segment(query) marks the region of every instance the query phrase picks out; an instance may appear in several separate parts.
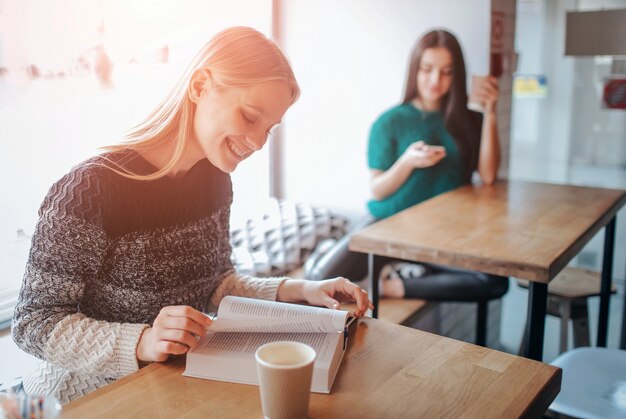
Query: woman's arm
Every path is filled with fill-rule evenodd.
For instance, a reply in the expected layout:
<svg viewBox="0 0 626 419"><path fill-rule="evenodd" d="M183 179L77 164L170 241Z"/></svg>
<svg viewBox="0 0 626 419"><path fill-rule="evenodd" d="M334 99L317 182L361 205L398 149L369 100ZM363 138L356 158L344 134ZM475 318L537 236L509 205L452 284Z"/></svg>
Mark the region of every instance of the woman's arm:
<svg viewBox="0 0 626 419"><path fill-rule="evenodd" d="M212 305L217 306L225 296L230 295L268 300L272 301L277 300L278 288L288 278L282 277L260 278L239 274L233 268L222 276L217 287L210 297L210 301ZM230 255L228 249L225 254Z"/></svg>
<svg viewBox="0 0 626 419"><path fill-rule="evenodd" d="M373 198L379 201L384 199L396 192L406 181L415 169L430 167L436 164L447 155L443 147L428 146L422 141L417 141L409 146L405 152L396 161L388 170L384 171L376 169L370 169L371 177L370 186Z"/></svg>
<svg viewBox="0 0 626 419"><path fill-rule="evenodd" d="M320 281L313 281L297 279L291 279L286 277L258 278L238 274L234 270L225 275L220 284L211 296L211 304L218 306L223 297L229 295L287 302L306 302L313 305L324 306L331 308L339 308L339 304L345 302L357 302L357 309L354 314L361 317L368 308L373 308L368 298L367 292L348 280L341 277Z"/></svg>
<svg viewBox="0 0 626 419"><path fill-rule="evenodd" d="M478 166L478 172L483 183L487 185L492 185L496 179L500 161L500 150L495 111L486 111L483 118L482 130Z"/></svg>
<svg viewBox="0 0 626 419"><path fill-rule="evenodd" d="M53 186L40 211L41 216L34 235L23 285L13 319L13 339L23 350L67 370L118 379L139 369L138 361L164 361L171 354L180 354L197 344L196 336L202 335L210 322L203 314L190 307L164 307L151 328L148 324L100 321L80 313L85 290L91 280L98 275L106 252L107 238L101 226L102 191L101 178L83 169L78 169Z"/></svg>
<svg viewBox="0 0 626 419"><path fill-rule="evenodd" d="M81 165L65 176L51 188L40 210L40 217L33 238L24 280L14 314L12 332L15 342L25 351L67 370L110 378L120 378L139 369L138 360L147 361L165 360L171 353L182 353L198 342L193 335L204 334L204 326L210 323L203 314L188 307L165 307L152 328L147 324L96 320L80 312L86 310L84 299L85 290L99 274L107 251L107 237L102 225L107 200L104 191L113 186L103 184L107 177L93 165Z"/></svg>
<svg viewBox="0 0 626 419"><path fill-rule="evenodd" d="M496 79L490 76L484 84L477 88L477 96L482 98L485 108L481 133L481 138L478 162L478 172L484 185L490 185L494 183L496 179L499 167L500 159L500 149L496 113L496 106L499 93Z"/></svg>
<svg viewBox="0 0 626 419"><path fill-rule="evenodd" d="M80 371L111 378L119 378L139 369L135 351L141 335L147 324L116 323L94 320L79 312L79 306L89 280L97 275L105 249L105 236L100 228L65 211L67 207L55 200L55 204L45 209L36 229L24 280L14 315L12 333L15 341L23 350L49 362L71 371Z"/></svg>
<svg viewBox="0 0 626 419"><path fill-rule="evenodd" d="M374 169L370 169L370 186L373 199L379 201L384 199L396 192L406 181L412 172L412 170L402 164L399 159L391 168L385 171Z"/></svg>

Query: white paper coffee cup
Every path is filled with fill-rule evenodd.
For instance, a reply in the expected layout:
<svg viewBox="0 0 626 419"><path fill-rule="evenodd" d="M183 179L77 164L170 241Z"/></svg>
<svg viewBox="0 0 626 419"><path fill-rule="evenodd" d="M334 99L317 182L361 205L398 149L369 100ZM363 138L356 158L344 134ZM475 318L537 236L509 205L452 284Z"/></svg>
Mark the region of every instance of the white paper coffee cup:
<svg viewBox="0 0 626 419"><path fill-rule="evenodd" d="M307 417L309 402L313 367L316 356L315 350L308 345L299 342L285 341L267 343L258 348L255 354L263 414L266 418L275 419L297 418L299 419Z"/></svg>
<svg viewBox="0 0 626 419"><path fill-rule="evenodd" d="M481 113L485 111L485 106L483 102L476 96L476 90L480 84L484 83L487 78L486 76L479 76L473 75L472 80L470 93L468 99L468 103L467 105L468 109Z"/></svg>

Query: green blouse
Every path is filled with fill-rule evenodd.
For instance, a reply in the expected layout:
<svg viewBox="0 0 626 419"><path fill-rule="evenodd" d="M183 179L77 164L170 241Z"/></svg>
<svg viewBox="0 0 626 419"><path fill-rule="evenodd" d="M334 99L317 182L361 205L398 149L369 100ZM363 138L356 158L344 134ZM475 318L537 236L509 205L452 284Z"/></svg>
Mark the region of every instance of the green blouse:
<svg viewBox="0 0 626 419"><path fill-rule="evenodd" d="M453 137L445 128L443 114L439 112L425 112L418 109L409 103L396 106L382 114L371 128L368 147L368 164L370 168L384 171L388 170L412 143L421 140L430 145L436 145L445 146L447 156L434 166L421 169L415 169L406 181L395 193L380 201L372 200L368 202L368 209L374 217L384 218L437 195L463 185L465 169L458 147Z"/></svg>

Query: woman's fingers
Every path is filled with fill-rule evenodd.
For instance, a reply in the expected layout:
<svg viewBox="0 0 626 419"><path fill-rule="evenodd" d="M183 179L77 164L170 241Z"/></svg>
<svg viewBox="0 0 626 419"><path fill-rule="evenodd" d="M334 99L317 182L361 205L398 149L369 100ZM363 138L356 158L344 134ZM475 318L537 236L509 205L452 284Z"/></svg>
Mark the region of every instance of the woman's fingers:
<svg viewBox="0 0 626 419"><path fill-rule="evenodd" d="M490 76L484 78L479 82L474 85L474 89L478 90L486 86L492 87L497 89L499 85L498 82L497 78L493 77L494 76Z"/></svg>
<svg viewBox="0 0 626 419"><path fill-rule="evenodd" d="M446 156L445 148L440 146L430 146L426 144L422 144L419 149L415 148L414 145L410 146L410 150L407 154L406 158L410 159L411 163L414 168L424 168L432 166L438 163L443 158Z"/></svg>
<svg viewBox="0 0 626 419"><path fill-rule="evenodd" d="M155 320L152 328L153 340L155 343L155 348L159 353L166 354L181 354L186 353L188 349L195 348L198 344L198 337L205 335L207 327L211 324L211 320L201 312L188 306L168 306L163 308Z"/></svg>
<svg viewBox="0 0 626 419"><path fill-rule="evenodd" d="M206 326L200 325L195 321L189 318L185 317L172 317L168 316L163 319L160 326L166 329L173 329L178 330L185 331L194 335L199 336L203 336L206 332Z"/></svg>
<svg viewBox="0 0 626 419"><path fill-rule="evenodd" d="M351 296L357 305L357 309L355 313L359 317L363 315L367 309L371 307L371 302L368 298L367 292L355 284L345 278L341 278L338 280L338 284L337 291L342 293Z"/></svg>
<svg viewBox="0 0 626 419"><path fill-rule="evenodd" d="M497 98L499 94L499 90L497 85L488 84L484 84L477 89L475 93L477 97L478 96L483 99L488 98Z"/></svg>
<svg viewBox="0 0 626 419"><path fill-rule="evenodd" d="M186 353L190 349L186 345L174 342L168 341L159 341L156 346L157 351L160 353L176 355L181 355Z"/></svg>
<svg viewBox="0 0 626 419"><path fill-rule="evenodd" d="M154 325L156 327L163 328L178 329L187 331L198 336L202 336L206 333L206 329L210 326L212 322L210 318L199 311L187 306L169 306L162 309L159 315L155 320Z"/></svg>
<svg viewBox="0 0 626 419"><path fill-rule="evenodd" d="M416 157L413 164L415 168L425 168L433 166L443 159L446 155L438 154L434 154L430 155L425 155Z"/></svg>
<svg viewBox="0 0 626 419"><path fill-rule="evenodd" d="M186 353L190 349L195 348L198 344L198 338L206 334L206 328L213 322L200 311L188 306L168 306L161 309L152 326L148 328L141 335L136 350L138 359L145 361L152 361L161 362L167 360L170 354L178 355Z"/></svg>
<svg viewBox="0 0 626 419"><path fill-rule="evenodd" d="M408 147L406 153L408 158L412 159L414 167L418 168L421 167L429 167L438 162L441 158L445 157L446 153L444 146L430 145L421 140L413 143Z"/></svg>
<svg viewBox="0 0 626 419"><path fill-rule="evenodd" d="M497 96L499 92L498 91L497 89L487 85L477 90L477 91L475 95L481 97L485 97L485 96L489 97L493 96Z"/></svg>
<svg viewBox="0 0 626 419"><path fill-rule="evenodd" d="M427 158L430 162L432 166L433 165L437 163L445 157L445 153L432 153L427 156Z"/></svg>
<svg viewBox="0 0 626 419"><path fill-rule="evenodd" d="M184 345L188 348L194 348L198 345L198 341L196 337L190 333L182 330L172 329L164 329L157 332L157 338L161 341L166 341Z"/></svg>
<svg viewBox="0 0 626 419"><path fill-rule="evenodd" d="M421 150L424 145L425 145L424 141L420 141L422 140L412 143L408 148L408 149L413 150L417 150L417 151Z"/></svg>
<svg viewBox="0 0 626 419"><path fill-rule="evenodd" d="M161 313L171 317L182 317L191 319L197 323L202 326L206 326L211 324L211 320L205 315L201 312L189 306L168 306L161 310Z"/></svg>

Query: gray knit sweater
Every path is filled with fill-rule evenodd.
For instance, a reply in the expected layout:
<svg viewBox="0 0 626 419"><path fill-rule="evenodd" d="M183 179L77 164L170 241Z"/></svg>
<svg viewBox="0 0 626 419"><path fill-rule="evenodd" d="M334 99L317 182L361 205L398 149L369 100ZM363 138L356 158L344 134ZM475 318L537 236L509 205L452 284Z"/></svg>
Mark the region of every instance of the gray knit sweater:
<svg viewBox="0 0 626 419"><path fill-rule="evenodd" d="M153 181L130 180L110 170L111 161L142 175L157 170L133 150L94 157L79 165L52 186L41 207L23 282L13 320L13 338L21 348L43 360L37 371L23 380L27 393L53 395L65 403L137 370L136 347L142 331L152 323L162 308L169 305L188 305L205 312L228 294L274 300L281 278L261 279L240 276L233 270L228 230L232 190L230 177L202 159L181 178L166 177Z"/></svg>

